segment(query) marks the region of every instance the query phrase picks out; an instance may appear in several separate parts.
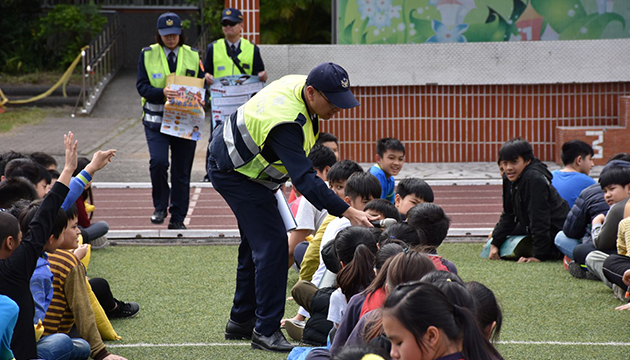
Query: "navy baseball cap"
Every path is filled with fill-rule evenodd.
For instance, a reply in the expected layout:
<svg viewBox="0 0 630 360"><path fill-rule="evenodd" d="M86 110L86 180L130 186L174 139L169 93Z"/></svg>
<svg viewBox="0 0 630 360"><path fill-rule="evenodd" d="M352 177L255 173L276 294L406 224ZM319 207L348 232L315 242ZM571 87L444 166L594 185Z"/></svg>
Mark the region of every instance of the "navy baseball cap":
<svg viewBox="0 0 630 360"><path fill-rule="evenodd" d="M322 63L312 69L307 78L307 84L322 92L333 105L342 109L349 109L360 105L360 104L350 90L350 84L347 72L339 65L332 63Z"/></svg>
<svg viewBox="0 0 630 360"><path fill-rule="evenodd" d="M182 26L180 17L176 13L168 12L170 13L165 13L161 15L158 19L157 24L158 33L162 36L175 34L180 35L182 30Z"/></svg>
<svg viewBox="0 0 630 360"><path fill-rule="evenodd" d="M223 10L222 14L221 21L227 20L236 23L240 23L243 21L243 17L241 12L238 9L234 8L227 8Z"/></svg>

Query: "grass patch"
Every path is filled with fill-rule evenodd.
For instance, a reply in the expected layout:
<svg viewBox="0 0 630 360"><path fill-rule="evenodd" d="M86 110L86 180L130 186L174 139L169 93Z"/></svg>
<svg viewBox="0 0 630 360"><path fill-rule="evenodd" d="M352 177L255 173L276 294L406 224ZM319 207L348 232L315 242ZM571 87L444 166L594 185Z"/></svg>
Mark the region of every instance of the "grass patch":
<svg viewBox="0 0 630 360"><path fill-rule="evenodd" d="M41 123L47 114L43 109L35 107L11 107L6 109L5 113L0 114L0 133L8 132L16 127L29 124L32 125Z"/></svg>
<svg viewBox="0 0 630 360"><path fill-rule="evenodd" d="M64 72L41 72L17 75L0 74L0 82L4 85L54 85L62 76ZM82 82L80 71L75 69L69 80L68 84L81 86Z"/></svg>
<svg viewBox="0 0 630 360"><path fill-rule="evenodd" d="M137 318L113 320L112 324L123 340L107 345L160 344L194 344L180 347L111 347L112 352L135 360L163 358L228 359L285 359L287 355L253 351L247 346L193 346L202 343L224 343L223 330L229 315L234 290L237 246L207 246L183 247L111 247L93 252L88 275L108 279L114 295L119 299L140 302L141 311ZM477 257L483 244L449 244L440 246L440 254L457 264L462 279L482 282L493 290L501 302L504 312L504 325L501 336L502 341L614 342L626 342L630 337L630 312L615 312L614 307L620 304L602 283L573 279L562 267L560 262L536 264L520 264L505 261L493 262ZM626 358L628 348L623 346L527 344L499 344L498 349L506 359L550 359L567 358L612 359ZM294 302L287 302L285 317L292 317L298 309ZM298 280L295 271L289 271L289 287Z"/></svg>

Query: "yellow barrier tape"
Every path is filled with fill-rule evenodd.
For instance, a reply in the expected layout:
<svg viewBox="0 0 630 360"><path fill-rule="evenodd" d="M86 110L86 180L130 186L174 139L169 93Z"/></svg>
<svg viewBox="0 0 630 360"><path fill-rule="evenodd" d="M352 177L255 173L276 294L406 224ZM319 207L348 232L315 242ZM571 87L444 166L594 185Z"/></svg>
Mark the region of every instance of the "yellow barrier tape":
<svg viewBox="0 0 630 360"><path fill-rule="evenodd" d="M67 98L66 90L66 86L75 68L81 59L83 51L89 48L89 46L84 46L79 54L64 73L57 83L53 85L50 89L43 93L29 99L15 100L8 100L2 91L0 89L0 107L6 104L23 104L36 101L49 96L60 86L63 85L62 88L63 96Z"/></svg>

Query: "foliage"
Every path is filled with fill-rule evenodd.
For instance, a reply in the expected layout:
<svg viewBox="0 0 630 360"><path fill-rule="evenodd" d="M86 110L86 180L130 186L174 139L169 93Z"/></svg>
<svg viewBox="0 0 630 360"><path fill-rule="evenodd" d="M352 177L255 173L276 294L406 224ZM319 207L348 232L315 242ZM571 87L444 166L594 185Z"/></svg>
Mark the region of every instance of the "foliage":
<svg viewBox="0 0 630 360"><path fill-rule="evenodd" d="M36 28L41 4L41 0L2 0L0 3L0 45L0 71L5 73L32 72L36 70L41 63L40 58L33 43L33 33L32 29Z"/></svg>
<svg viewBox="0 0 630 360"><path fill-rule="evenodd" d="M92 3L87 5L66 5L64 4L55 6L51 12L41 19L35 39L43 44L42 52L48 62L57 63L62 67L69 65L80 52L81 48L89 43L102 29L107 22L106 18L98 12L98 7Z"/></svg>
<svg viewBox="0 0 630 360"><path fill-rule="evenodd" d="M278 0L276 1L261 1L260 8L260 21L261 43L266 44L331 44L331 0Z"/></svg>
<svg viewBox="0 0 630 360"><path fill-rule="evenodd" d="M7 108L5 113L0 114L0 133L8 132L16 127L29 124L31 125L40 123L47 114L41 109L37 108L20 108L10 107L12 108Z"/></svg>
<svg viewBox="0 0 630 360"><path fill-rule="evenodd" d="M223 37L220 22L221 14L224 8L225 4L224 0L202 0L202 4L203 8L202 12L191 14L194 20L191 25L202 27L205 32L208 27L213 40ZM197 0L187 0L188 3L195 6L198 6L200 2ZM190 44L196 39L191 39Z"/></svg>

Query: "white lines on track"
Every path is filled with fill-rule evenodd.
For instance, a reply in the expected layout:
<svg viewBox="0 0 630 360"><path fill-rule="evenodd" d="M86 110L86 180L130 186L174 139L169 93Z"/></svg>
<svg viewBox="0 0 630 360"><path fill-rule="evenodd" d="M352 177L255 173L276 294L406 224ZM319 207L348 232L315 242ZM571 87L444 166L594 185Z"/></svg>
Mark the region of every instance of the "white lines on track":
<svg viewBox="0 0 630 360"><path fill-rule="evenodd" d="M184 225L188 226L190 223L190 219L192 216L195 207L199 198L199 196L201 192L201 188L197 187L194 191L191 201L189 202L189 206L188 210L187 215L184 221Z"/></svg>

